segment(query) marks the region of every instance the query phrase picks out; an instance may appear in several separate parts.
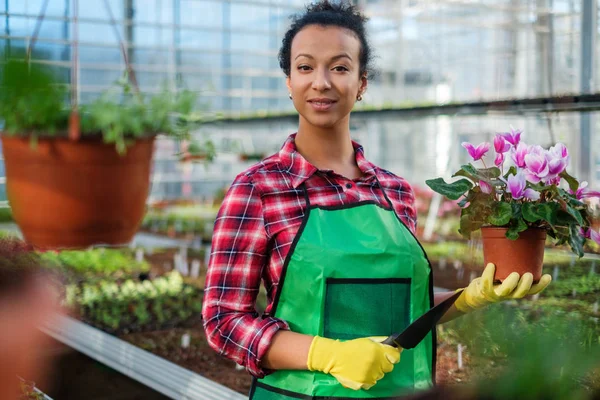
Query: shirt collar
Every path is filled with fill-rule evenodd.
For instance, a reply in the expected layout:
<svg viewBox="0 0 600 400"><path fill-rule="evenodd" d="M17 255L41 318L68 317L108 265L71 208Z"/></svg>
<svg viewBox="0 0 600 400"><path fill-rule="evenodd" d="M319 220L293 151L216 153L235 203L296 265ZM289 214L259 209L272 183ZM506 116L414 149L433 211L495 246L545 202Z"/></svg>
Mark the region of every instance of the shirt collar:
<svg viewBox="0 0 600 400"><path fill-rule="evenodd" d="M295 143L296 132L288 137L279 152L279 157L282 164L285 169L291 176L291 182L294 189L298 187L319 170L307 161L297 150ZM355 154L357 165L364 175L363 179L366 180L375 176L375 166L365 158L363 147L352 140L352 144L355 150Z"/></svg>

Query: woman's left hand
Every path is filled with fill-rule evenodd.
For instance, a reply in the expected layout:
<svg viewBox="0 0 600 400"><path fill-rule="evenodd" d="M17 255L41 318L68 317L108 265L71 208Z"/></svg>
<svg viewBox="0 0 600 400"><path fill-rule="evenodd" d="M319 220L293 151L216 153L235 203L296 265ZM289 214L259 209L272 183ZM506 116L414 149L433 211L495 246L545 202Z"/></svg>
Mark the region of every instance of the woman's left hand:
<svg viewBox="0 0 600 400"><path fill-rule="evenodd" d="M530 273L526 273L521 276L515 272L511 274L500 284L494 285L495 264L488 263L481 277L474 279L458 298L454 304L457 309L463 313L467 313L486 306L490 304L512 299L517 299L536 294L542 291L548 286L552 279L551 275L547 274L543 275L538 283L533 284L533 275Z"/></svg>

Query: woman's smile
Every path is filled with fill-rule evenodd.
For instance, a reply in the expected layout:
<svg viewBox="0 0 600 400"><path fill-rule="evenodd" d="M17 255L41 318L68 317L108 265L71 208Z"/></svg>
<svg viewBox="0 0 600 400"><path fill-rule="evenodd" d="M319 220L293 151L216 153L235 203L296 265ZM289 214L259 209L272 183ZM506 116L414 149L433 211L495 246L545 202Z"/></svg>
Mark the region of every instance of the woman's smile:
<svg viewBox="0 0 600 400"><path fill-rule="evenodd" d="M322 112L330 110L337 102L337 101L332 99L326 98L315 98L308 100L308 102L315 111Z"/></svg>

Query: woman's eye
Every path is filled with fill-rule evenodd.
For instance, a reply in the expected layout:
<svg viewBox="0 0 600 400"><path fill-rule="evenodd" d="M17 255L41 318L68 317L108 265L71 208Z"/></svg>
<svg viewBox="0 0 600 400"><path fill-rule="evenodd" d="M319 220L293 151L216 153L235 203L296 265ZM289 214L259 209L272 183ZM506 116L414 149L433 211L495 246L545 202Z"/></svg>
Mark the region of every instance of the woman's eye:
<svg viewBox="0 0 600 400"><path fill-rule="evenodd" d="M306 65L300 65L299 67L298 65L298 70L306 71L310 69L310 67Z"/></svg>
<svg viewBox="0 0 600 400"><path fill-rule="evenodd" d="M337 66L333 68L335 69L333 70L336 70L338 72L342 72L349 71L349 69L343 66Z"/></svg>

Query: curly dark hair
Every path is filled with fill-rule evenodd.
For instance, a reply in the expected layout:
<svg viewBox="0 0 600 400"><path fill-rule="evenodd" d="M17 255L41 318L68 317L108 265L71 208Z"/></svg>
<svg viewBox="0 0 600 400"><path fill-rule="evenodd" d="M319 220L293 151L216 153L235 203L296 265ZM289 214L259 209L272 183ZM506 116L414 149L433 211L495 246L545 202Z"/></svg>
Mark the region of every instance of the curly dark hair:
<svg viewBox="0 0 600 400"><path fill-rule="evenodd" d="M334 2L327 0L322 0L307 6L305 11L300 14L296 14L291 17L292 23L289 29L284 36L278 57L280 66L287 77L290 75L291 67L291 48L292 42L297 33L308 25L333 26L344 28L351 30L359 40L361 45L359 58L360 64L360 77L366 73L369 79L374 75L374 67L371 65L373 60L373 53L367 37L365 24L368 19L359 11L357 7L345 1Z"/></svg>

